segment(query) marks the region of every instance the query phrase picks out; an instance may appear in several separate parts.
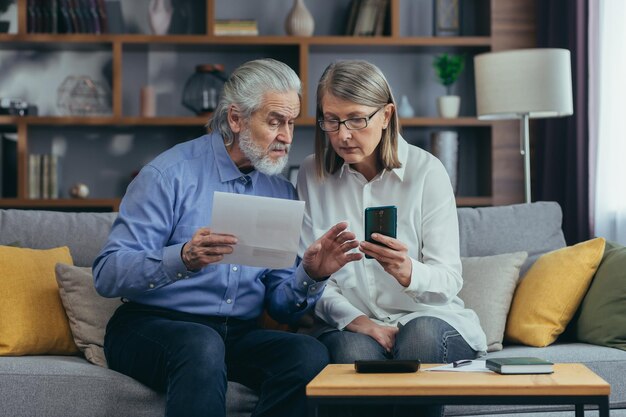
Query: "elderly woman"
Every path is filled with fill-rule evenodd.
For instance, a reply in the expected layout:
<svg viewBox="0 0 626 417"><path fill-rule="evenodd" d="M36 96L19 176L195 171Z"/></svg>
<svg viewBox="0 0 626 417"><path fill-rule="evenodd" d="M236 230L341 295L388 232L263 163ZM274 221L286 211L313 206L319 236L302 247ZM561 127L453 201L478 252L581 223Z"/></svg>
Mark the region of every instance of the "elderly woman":
<svg viewBox="0 0 626 417"><path fill-rule="evenodd" d="M460 359L474 358L486 348L486 340L475 311L464 308L463 302L457 295L462 285L458 224L455 199L448 175L439 160L427 152L406 142L399 133L399 124L394 98L386 78L376 66L364 61L339 61L328 66L321 77L317 91L316 153L305 160L299 171L297 187L300 199L307 201L301 247L301 252L338 220L347 220L360 242L359 250L370 257L347 265L332 275L314 313L323 324L317 326L316 334L329 350L332 363L346 363L368 359L417 359L430 363L445 363ZM375 233L370 237L381 244L365 242L363 212L368 206L397 206L397 239Z"/></svg>

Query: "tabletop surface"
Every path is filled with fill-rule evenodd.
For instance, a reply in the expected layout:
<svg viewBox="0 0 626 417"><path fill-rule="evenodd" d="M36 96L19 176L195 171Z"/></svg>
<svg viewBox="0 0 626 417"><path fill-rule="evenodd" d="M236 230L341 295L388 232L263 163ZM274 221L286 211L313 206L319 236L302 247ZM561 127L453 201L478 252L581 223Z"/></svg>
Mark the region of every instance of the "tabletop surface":
<svg viewBox="0 0 626 417"><path fill-rule="evenodd" d="M497 396L555 396L559 395L580 396L608 396L610 392L610 385L584 365L578 363L554 364L554 373L550 374L503 375L497 373L477 372L444 372L438 371L428 372L424 370L437 364L422 364L420 371L413 373L358 374L354 371L354 365L329 365L306 386L307 396L430 396L438 395L445 396L482 396L486 395Z"/></svg>

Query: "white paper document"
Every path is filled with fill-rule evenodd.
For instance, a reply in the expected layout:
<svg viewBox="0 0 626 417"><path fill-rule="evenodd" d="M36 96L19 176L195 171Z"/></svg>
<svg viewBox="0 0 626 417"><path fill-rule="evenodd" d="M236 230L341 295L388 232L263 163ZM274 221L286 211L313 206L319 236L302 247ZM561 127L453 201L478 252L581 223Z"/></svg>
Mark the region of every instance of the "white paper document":
<svg viewBox="0 0 626 417"><path fill-rule="evenodd" d="M434 367L423 370L425 371L437 371L460 372L494 372L485 367L485 360L472 360L469 364L455 368L452 363Z"/></svg>
<svg viewBox="0 0 626 417"><path fill-rule="evenodd" d="M211 226L213 232L231 234L237 237L238 243L233 246L234 250L232 254L225 255L221 263L238 264L276 269L289 267L293 265L297 254L305 203L301 201L218 192L214 192Z"/></svg>

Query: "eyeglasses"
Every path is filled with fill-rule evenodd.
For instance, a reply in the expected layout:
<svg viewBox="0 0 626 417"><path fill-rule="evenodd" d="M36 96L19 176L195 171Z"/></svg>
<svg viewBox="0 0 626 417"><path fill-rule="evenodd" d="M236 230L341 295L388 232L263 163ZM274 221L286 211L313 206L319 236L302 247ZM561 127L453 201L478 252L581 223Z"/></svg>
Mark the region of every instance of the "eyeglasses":
<svg viewBox="0 0 626 417"><path fill-rule="evenodd" d="M328 120L322 119L317 121L322 131L327 132L334 132L340 130L340 125L342 124L349 130L360 130L366 128L370 119L384 107L383 105L367 117L353 118L342 120Z"/></svg>

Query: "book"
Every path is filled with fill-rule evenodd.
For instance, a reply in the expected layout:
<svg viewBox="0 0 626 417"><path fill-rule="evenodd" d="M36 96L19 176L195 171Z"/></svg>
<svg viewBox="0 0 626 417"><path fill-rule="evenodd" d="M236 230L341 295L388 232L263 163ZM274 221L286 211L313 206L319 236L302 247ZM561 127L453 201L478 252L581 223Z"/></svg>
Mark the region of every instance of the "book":
<svg viewBox="0 0 626 417"><path fill-rule="evenodd" d="M258 28L256 20L216 20L214 26L214 34L217 36L231 36L229 35L258 36Z"/></svg>
<svg viewBox="0 0 626 417"><path fill-rule="evenodd" d="M115 34L122 34L126 32L124 18L120 1L118 0L109 0L104 3L105 7L104 12L105 17L106 15L108 33Z"/></svg>
<svg viewBox="0 0 626 417"><path fill-rule="evenodd" d="M12 133L4 133L0 135L0 198L17 198L17 135Z"/></svg>
<svg viewBox="0 0 626 417"><path fill-rule="evenodd" d="M350 36L354 34L354 29L357 17L359 12L360 6L360 0L351 0L350 6L349 8L348 17L346 25L345 34Z"/></svg>
<svg viewBox="0 0 626 417"><path fill-rule="evenodd" d="M553 373L553 363L536 357L511 357L507 358L492 358L486 360L486 367L489 369L501 374L542 374Z"/></svg>

